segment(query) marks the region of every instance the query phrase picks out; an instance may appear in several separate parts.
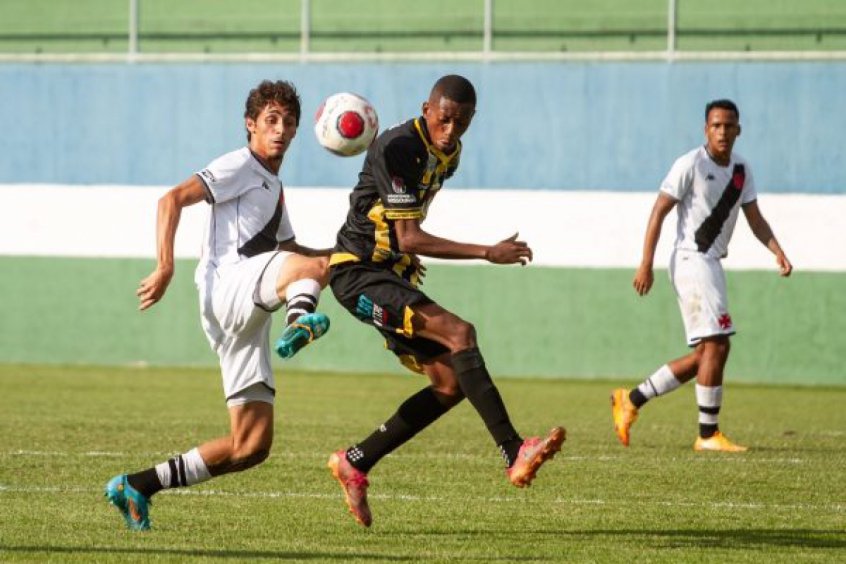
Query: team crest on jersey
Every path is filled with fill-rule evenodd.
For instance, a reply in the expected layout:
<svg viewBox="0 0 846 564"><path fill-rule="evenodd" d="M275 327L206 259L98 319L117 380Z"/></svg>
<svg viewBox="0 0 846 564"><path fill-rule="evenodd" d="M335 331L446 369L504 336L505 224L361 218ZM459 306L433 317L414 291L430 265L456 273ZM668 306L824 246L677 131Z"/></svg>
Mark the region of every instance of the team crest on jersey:
<svg viewBox="0 0 846 564"><path fill-rule="evenodd" d="M745 180L745 168L741 165L736 165L733 172L732 181L734 188L738 190L742 190L744 186Z"/></svg>
<svg viewBox="0 0 846 564"><path fill-rule="evenodd" d="M732 319L728 313L723 313L718 319L718 323L721 329L725 330L732 327Z"/></svg>
<svg viewBox="0 0 846 564"><path fill-rule="evenodd" d="M405 183L402 177L398 176L394 176L391 180L391 187L394 192L398 194L402 194L406 193L406 188Z"/></svg>

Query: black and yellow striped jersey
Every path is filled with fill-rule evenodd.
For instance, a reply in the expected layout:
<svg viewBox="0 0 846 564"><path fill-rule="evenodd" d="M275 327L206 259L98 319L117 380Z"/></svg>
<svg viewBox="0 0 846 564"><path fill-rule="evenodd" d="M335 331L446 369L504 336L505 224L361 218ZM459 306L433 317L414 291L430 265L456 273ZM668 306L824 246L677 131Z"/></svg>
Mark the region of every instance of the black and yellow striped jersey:
<svg viewBox="0 0 846 564"><path fill-rule="evenodd" d="M429 205L445 180L453 174L458 166L461 149L460 141L451 154L445 154L431 144L425 121L421 116L390 128L378 136L369 148L356 186L350 196L350 208L345 222L338 233L336 246L331 259L331 265L361 261L383 266L416 285L418 281L418 272L409 255L399 252L394 223L397 219L425 219Z"/></svg>

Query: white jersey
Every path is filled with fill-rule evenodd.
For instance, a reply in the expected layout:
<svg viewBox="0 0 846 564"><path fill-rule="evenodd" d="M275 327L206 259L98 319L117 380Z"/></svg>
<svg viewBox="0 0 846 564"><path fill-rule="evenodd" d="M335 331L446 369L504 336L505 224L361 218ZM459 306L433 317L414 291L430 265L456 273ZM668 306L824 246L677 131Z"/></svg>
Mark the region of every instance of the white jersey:
<svg viewBox="0 0 846 564"><path fill-rule="evenodd" d="M207 188L207 201L211 204L203 241L201 259L195 274L195 282L202 288L211 271L277 248L278 243L293 239L294 235L284 202L284 195L279 178L264 167L253 155L247 146L218 157L197 174Z"/></svg>
<svg viewBox="0 0 846 564"><path fill-rule="evenodd" d="M702 146L689 152L677 159L661 184L660 190L678 201L678 218L675 248L700 252L717 259L725 257L741 206L758 199L751 171L745 159L733 153L728 166L721 166L712 160L703 145Z"/></svg>

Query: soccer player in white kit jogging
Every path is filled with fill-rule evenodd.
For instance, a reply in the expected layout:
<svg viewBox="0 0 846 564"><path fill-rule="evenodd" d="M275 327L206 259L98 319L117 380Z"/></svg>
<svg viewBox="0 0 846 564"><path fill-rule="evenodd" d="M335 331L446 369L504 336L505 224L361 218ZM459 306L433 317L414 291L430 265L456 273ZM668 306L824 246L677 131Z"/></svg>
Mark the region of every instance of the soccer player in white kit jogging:
<svg viewBox="0 0 846 564"><path fill-rule="evenodd" d="M263 462L269 454L273 437L273 407L275 384L270 362L269 334L272 312L287 305L287 326L275 347L282 357L290 357L301 347L328 330L328 317L314 311L321 291L328 279L328 257L332 249L316 250L301 246L295 241L278 175L284 155L296 135L301 113L300 99L292 83L264 81L248 94L245 111L248 146L219 157L199 172L169 191L159 200L157 223L157 268L141 282L137 293L142 311L160 301L172 277L174 240L182 209L204 200L210 204L202 255L194 277L199 291L202 326L213 350L218 354L231 427L229 435L212 440L139 473L118 475L106 485L106 498L121 511L130 530L149 529L149 497L162 489L190 486L223 474L244 470Z"/></svg>
<svg viewBox="0 0 846 564"><path fill-rule="evenodd" d="M718 420L722 397L723 374L730 347L729 336L736 332L728 309L725 275L721 264L741 208L754 235L774 254L781 276L790 276L792 266L758 207L756 189L748 163L741 156L732 153L734 142L741 132L738 109L732 101L723 99L710 102L705 111L705 145L691 151L677 159L664 180L648 221L641 262L632 284L639 295L647 295L653 283L653 260L663 221L672 208L678 204L677 235L669 267L669 274L677 296L683 319L688 345L694 349L689 354L666 363L633 390L616 389L611 394L612 414L616 434L622 444L628 447L630 428L637 418L639 409L650 399L668 393L696 376L696 396L699 412L699 435L694 444L695 451L743 452L747 449L732 442L719 431Z"/></svg>

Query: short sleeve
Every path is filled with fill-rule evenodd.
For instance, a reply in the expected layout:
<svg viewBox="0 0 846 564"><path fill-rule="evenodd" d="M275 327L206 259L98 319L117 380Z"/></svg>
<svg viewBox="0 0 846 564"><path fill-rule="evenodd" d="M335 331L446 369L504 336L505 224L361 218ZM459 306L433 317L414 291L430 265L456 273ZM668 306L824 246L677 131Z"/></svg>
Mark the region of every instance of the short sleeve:
<svg viewBox="0 0 846 564"><path fill-rule="evenodd" d="M247 168L248 155L241 151L237 151L222 156L211 162L208 166L196 173L205 185L210 203L220 203L238 197L250 188L249 183L242 181Z"/></svg>
<svg viewBox="0 0 846 564"><path fill-rule="evenodd" d="M676 160L659 187L659 191L670 196L676 200L682 200L692 187L694 172L693 160L684 156Z"/></svg>
<svg viewBox="0 0 846 564"><path fill-rule="evenodd" d="M401 138L397 138L388 143L382 150L382 158L376 160L373 172L376 187L385 210L385 217L390 220L403 219L415 219L423 217L422 204L419 198L417 187L426 164L424 157L419 155L412 144Z"/></svg>

